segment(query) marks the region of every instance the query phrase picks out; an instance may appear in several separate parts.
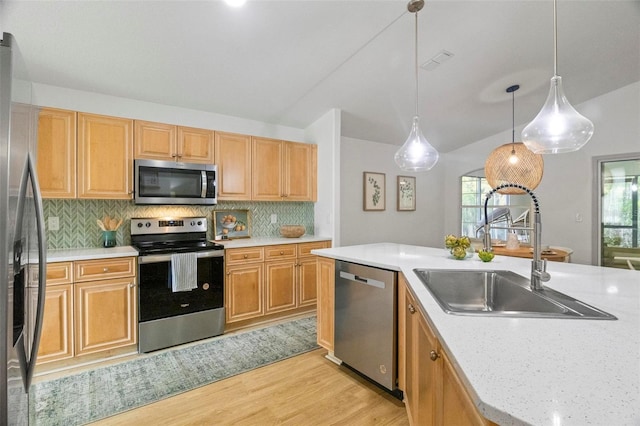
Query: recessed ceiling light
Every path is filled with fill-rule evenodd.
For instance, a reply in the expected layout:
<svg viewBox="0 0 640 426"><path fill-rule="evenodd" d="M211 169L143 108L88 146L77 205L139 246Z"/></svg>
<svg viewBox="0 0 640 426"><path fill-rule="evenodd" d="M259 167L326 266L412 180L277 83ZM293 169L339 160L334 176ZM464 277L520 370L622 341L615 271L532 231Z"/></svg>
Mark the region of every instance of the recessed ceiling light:
<svg viewBox="0 0 640 426"><path fill-rule="evenodd" d="M226 3L230 6L235 7L239 7L243 6L246 2L246 0L225 0Z"/></svg>

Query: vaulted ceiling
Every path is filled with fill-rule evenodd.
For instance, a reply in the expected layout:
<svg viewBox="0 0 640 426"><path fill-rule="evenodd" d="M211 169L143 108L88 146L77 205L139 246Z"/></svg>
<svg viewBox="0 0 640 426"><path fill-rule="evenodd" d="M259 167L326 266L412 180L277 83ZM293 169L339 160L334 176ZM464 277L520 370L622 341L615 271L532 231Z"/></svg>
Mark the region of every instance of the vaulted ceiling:
<svg viewBox="0 0 640 426"><path fill-rule="evenodd" d="M406 0L339 1L335 0L249 0L243 8L232 8L218 0L47 1L0 1L0 30L15 35L33 82L240 117L303 129L332 107L343 110L342 131L343 136L400 145L407 138L414 109L414 16L406 11ZM514 83L522 87L515 95L515 125L530 122L544 103L553 71L553 10L551 1L428 0L419 15L419 64L446 49L455 56L432 71L419 70L419 108L424 135L440 151L447 152L511 128L511 95L504 90ZM568 99L574 105L640 80L640 0L558 0L558 72L563 78Z"/></svg>

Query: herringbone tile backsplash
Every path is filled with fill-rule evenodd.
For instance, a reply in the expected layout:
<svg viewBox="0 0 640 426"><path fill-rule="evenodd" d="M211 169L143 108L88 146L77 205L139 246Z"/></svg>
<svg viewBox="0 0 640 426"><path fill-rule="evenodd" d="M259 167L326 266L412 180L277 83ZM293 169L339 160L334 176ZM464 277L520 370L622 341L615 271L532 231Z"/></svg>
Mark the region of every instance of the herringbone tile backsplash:
<svg viewBox="0 0 640 426"><path fill-rule="evenodd" d="M129 245L131 241L130 234L130 218L135 217L156 217L179 216L185 217L202 216L209 218L208 238L213 239L212 212L216 210L249 210L251 215L250 237L279 237L279 227L284 224L305 225L307 235L314 234L314 205L310 202L237 202L221 201L215 207L201 206L141 206L125 200L76 200L44 199L43 205L47 231L48 249L83 248L100 247L102 233L95 220L108 215L113 218L123 219L123 223L117 233L117 245ZM48 226L48 217L59 217L59 231L50 231ZM277 214L277 224L270 224L271 214Z"/></svg>

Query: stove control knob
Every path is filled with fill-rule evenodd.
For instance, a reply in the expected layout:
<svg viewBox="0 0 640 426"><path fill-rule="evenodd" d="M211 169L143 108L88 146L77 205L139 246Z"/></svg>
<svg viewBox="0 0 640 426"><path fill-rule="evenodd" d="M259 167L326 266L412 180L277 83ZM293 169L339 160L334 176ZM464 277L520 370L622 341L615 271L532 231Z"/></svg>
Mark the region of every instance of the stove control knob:
<svg viewBox="0 0 640 426"><path fill-rule="evenodd" d="M149 228L151 225L151 223L150 222L146 222L145 225L145 227Z"/></svg>
<svg viewBox="0 0 640 426"><path fill-rule="evenodd" d="M198 221L197 223L199 227L200 226L202 225L202 221Z"/></svg>
<svg viewBox="0 0 640 426"><path fill-rule="evenodd" d="M138 229L139 228L143 227L143 225L141 222L137 224Z"/></svg>
<svg viewBox="0 0 640 426"><path fill-rule="evenodd" d="M191 221L190 224L192 227L195 226L195 221Z"/></svg>

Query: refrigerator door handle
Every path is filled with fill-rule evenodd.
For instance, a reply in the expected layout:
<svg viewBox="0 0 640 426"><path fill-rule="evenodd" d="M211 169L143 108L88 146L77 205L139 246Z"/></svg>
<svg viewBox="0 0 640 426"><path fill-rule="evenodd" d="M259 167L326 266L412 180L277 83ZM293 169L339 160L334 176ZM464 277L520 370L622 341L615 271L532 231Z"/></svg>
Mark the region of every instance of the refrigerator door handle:
<svg viewBox="0 0 640 426"><path fill-rule="evenodd" d="M45 225L42 199L33 154L29 152L27 165L33 192L36 216L36 222L38 241L38 295L33 340L31 346L31 352L28 364L25 385L27 392L30 386L34 373L37 357L42 329L44 311L46 284L46 242Z"/></svg>

